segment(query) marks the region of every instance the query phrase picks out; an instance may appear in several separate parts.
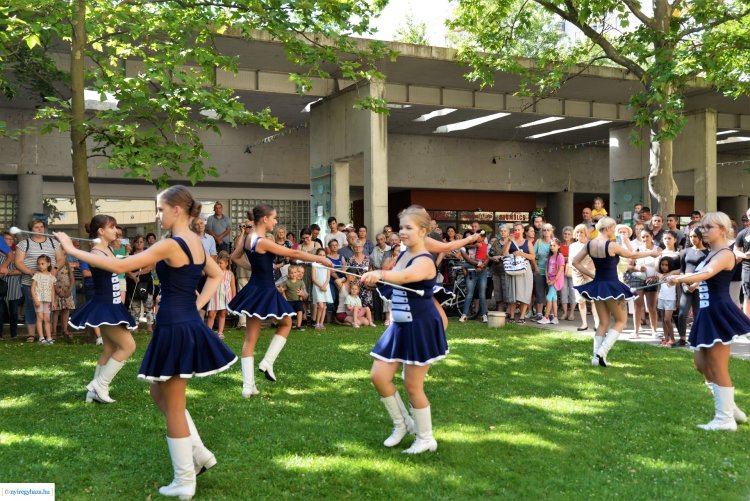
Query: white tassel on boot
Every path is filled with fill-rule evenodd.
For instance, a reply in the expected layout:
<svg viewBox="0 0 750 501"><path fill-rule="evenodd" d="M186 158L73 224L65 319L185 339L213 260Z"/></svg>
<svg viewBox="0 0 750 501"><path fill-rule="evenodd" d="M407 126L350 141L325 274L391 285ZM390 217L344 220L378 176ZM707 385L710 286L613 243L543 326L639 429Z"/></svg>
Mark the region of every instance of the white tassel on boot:
<svg viewBox="0 0 750 501"><path fill-rule="evenodd" d="M179 438L173 438L167 437L167 441L174 471L174 479L169 485L159 488L159 494L166 496L179 497L180 500L189 500L194 496L196 488L196 477L193 463L192 452L192 441L191 437Z"/></svg>
<svg viewBox="0 0 750 501"><path fill-rule="evenodd" d="M593 356L591 362L593 366L599 366L599 358L597 353L601 346L604 340L604 336L599 336L595 335L593 343Z"/></svg>
<svg viewBox="0 0 750 501"><path fill-rule="evenodd" d="M420 409L413 408L412 411L416 427L416 439L412 445L407 449L402 453L411 454L418 454L429 451L437 451L438 445L432 434L431 407L427 406L426 408Z"/></svg>
<svg viewBox="0 0 750 501"><path fill-rule="evenodd" d="M208 470L217 464L217 460L212 452L206 448L201 439L197 429L188 410L186 409L185 413L189 429L192 446L192 454L194 467L196 476L200 475Z"/></svg>
<svg viewBox="0 0 750 501"><path fill-rule="evenodd" d="M408 413L398 391L390 397L381 397L381 402L383 403L391 418L394 426L392 434L384 441L384 446L389 447L393 447L399 444L406 435L408 433L414 434L416 430L414 421Z"/></svg>
<svg viewBox="0 0 750 501"><path fill-rule="evenodd" d="M85 400L88 403L98 401L96 398L96 394L94 391L88 390L88 385L87 387L87 392ZM92 380L92 382L98 378L101 371L102 366L97 362L96 365L94 377Z"/></svg>
<svg viewBox="0 0 750 501"><path fill-rule="evenodd" d="M254 357L241 357L242 382L243 380L242 395L243 398L248 398L254 395L260 394L256 387L254 379Z"/></svg>
<svg viewBox="0 0 750 501"><path fill-rule="evenodd" d="M737 407L736 403L733 400L733 416L737 424L746 424L748 421L747 415L743 411ZM715 384L705 380L705 384L714 396L714 390Z"/></svg>
<svg viewBox="0 0 750 501"><path fill-rule="evenodd" d="M259 371L263 373L267 379L273 382L276 382L276 377L273 371L273 364L286 343L287 339L280 335L274 335L271 341L263 359L259 364Z"/></svg>
<svg viewBox="0 0 750 501"><path fill-rule="evenodd" d="M109 386L111 382L124 365L124 362L120 362L111 357L101 369L99 376L92 381L87 387L87 390L94 392L96 394L94 398L98 401L104 403L114 403L115 401L109 395Z"/></svg>
<svg viewBox="0 0 750 501"><path fill-rule="evenodd" d="M607 363L606 358L608 353L614 345L621 333L611 328L607 333L597 353L599 360L599 365L603 367L607 367Z"/></svg>

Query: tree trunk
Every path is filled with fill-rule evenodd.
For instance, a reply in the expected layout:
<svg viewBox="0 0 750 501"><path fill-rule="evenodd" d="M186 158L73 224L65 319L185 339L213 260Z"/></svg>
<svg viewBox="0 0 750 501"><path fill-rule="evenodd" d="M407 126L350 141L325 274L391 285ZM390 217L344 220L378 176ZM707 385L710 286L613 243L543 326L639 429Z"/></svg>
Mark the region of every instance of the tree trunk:
<svg viewBox="0 0 750 501"><path fill-rule="evenodd" d="M673 175L673 141L663 139L660 141L652 141L650 151L650 161L649 190L652 196L656 201L656 206L651 208L653 214L661 214L665 219L667 215L675 213L675 201L678 191ZM654 131L651 132L653 138Z"/></svg>
<svg viewBox="0 0 750 501"><path fill-rule="evenodd" d="M73 34L71 44L71 114L70 132L72 149L72 168L79 234L86 235L85 226L92 218L92 206L87 167L87 156L86 139L84 130L85 110L84 96L85 74L84 66L86 41L85 17L86 9L86 0L74 0L73 7Z"/></svg>

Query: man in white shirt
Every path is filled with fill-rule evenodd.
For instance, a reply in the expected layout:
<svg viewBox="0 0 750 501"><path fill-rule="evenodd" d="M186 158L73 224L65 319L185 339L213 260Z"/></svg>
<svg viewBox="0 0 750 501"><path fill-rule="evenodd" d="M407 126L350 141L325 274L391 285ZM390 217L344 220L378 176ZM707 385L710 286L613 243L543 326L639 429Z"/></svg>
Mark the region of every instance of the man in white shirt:
<svg viewBox="0 0 750 501"><path fill-rule="evenodd" d="M337 240L341 249L346 243L346 235L342 232L338 230L338 226L336 218L332 216L328 218L329 232L325 237L324 242L327 248L331 240Z"/></svg>
<svg viewBox="0 0 750 501"><path fill-rule="evenodd" d="M205 253L216 261L218 256L215 239L209 235L205 233L206 223L199 217L193 221L193 231L200 237Z"/></svg>
<svg viewBox="0 0 750 501"><path fill-rule="evenodd" d="M370 254L371 263L374 269L379 269L382 267L382 263L384 256L391 248L386 244L386 236L382 233L378 233L376 236L376 244L371 253Z"/></svg>

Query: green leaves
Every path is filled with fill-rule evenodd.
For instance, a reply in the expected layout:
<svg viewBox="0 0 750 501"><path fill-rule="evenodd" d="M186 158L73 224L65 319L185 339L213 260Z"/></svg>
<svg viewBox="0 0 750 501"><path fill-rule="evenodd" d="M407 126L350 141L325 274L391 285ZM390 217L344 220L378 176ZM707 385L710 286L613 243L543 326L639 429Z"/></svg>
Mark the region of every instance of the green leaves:
<svg viewBox="0 0 750 501"><path fill-rule="evenodd" d="M221 126L256 125L277 131L281 126L271 110L249 111L231 89L216 84L218 71L237 72L239 57L221 51L221 36L251 40L260 29L284 45L288 58L300 67L290 78L301 95L310 91L313 77L330 78L333 70L337 77L356 81L382 77L374 62L396 56L383 43L359 41L349 37L368 32L371 16L386 3L382 0L371 3L365 0L221 0L186 2L175 0L87 0L85 25L87 33L85 86L100 95L103 102L108 94L117 99L116 109L87 110L84 126L91 156L104 158L103 167L122 170L125 175L164 185L169 177L186 177L193 183L218 174L203 143L206 133L220 133ZM38 99L39 132L69 131L71 118L69 69L66 62L57 67L73 36L71 29L72 3L55 0L11 0L0 7L0 91L11 99L23 88ZM368 99L359 103L362 108L386 111L384 102Z"/></svg>

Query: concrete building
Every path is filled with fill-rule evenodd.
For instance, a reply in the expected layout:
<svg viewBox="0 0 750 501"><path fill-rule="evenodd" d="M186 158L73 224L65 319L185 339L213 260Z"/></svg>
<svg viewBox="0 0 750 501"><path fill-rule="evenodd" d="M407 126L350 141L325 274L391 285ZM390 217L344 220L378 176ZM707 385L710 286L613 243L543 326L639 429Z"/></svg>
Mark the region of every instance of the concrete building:
<svg viewBox="0 0 750 501"><path fill-rule="evenodd" d="M261 33L250 43L228 36L220 37L218 44L225 53L239 55L239 74L217 73L217 83L233 87L251 111L269 107L288 128L281 137L257 127L222 128L222 136L206 135L205 142L221 177L202 183L193 190L203 202L221 201L237 223L248 209L262 200L279 207L279 222L294 232L312 222L323 222L330 215L378 230L388 222L395 223L395 213L409 203L421 203L445 225L462 226L477 218L493 229L498 222L518 219L541 207L557 227L579 221L580 209L601 194L607 201L610 214L622 218L637 201L648 203L649 148L634 146L629 142L631 113L625 104L639 84L622 69L594 67L567 83L554 98L535 101L514 96L519 81L515 75L499 74L492 89L464 79L467 69L456 63L452 49L391 43L400 54L398 61L381 63L386 81L358 83L332 79L317 79L308 95L297 95L287 75L295 69L286 59L282 47ZM750 175L742 162L750 156L750 99L729 100L697 80L687 94L688 125L674 144L674 171L679 190L677 212L722 209L737 218L748 206ZM68 135L25 136L18 142L0 139L0 226L24 225L31 214L42 211L42 198L69 198L73 196ZM155 188L143 182L123 178L120 172L100 168L94 158L89 171L94 199L142 200L145 207L152 207ZM0 102L0 119L17 128L30 123L35 102L24 100ZM382 96L391 104L389 116L352 109L357 97ZM139 69L139 61L126 61L127 71L136 76ZM60 64L67 65L66 56L60 55Z"/></svg>

